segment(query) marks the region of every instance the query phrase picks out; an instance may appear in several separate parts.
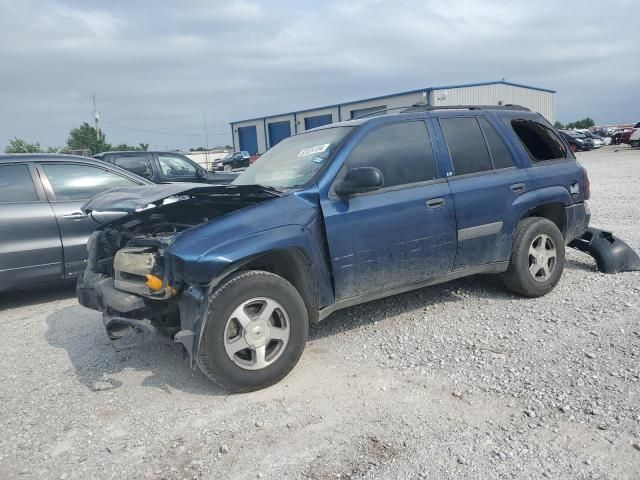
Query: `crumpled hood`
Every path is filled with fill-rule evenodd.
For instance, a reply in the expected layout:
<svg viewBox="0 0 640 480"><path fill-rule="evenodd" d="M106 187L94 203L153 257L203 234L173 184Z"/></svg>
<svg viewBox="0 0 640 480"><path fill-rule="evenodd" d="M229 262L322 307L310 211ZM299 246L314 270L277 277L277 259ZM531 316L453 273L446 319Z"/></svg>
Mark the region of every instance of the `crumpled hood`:
<svg viewBox="0 0 640 480"><path fill-rule="evenodd" d="M114 188L101 193L94 197L82 206L81 210L88 214L92 212L117 212L132 213L165 203L172 203L178 201L201 196L231 195L236 196L249 195L257 193L271 195L275 197L281 194L277 191L269 188L256 185L214 185L191 183L173 183L131 187Z"/></svg>

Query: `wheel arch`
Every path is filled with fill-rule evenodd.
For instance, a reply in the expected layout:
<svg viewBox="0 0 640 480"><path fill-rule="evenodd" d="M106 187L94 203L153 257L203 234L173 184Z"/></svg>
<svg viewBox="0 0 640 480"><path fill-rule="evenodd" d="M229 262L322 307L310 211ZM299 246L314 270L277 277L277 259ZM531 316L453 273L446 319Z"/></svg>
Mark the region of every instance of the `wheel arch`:
<svg viewBox="0 0 640 480"><path fill-rule="evenodd" d="M217 278L213 283L212 287L224 283L225 279L236 272L246 270L253 270L266 271L282 277L294 286L301 296L306 306L310 322L314 323L318 322L319 300L318 290L312 272L312 264L304 252L295 247L286 247L271 250L240 259L228 266Z"/></svg>
<svg viewBox="0 0 640 480"><path fill-rule="evenodd" d="M565 204L561 202L547 202L539 205L529 210L523 218L536 217L540 217L545 218L553 222L558 228L565 238L567 232L566 219Z"/></svg>

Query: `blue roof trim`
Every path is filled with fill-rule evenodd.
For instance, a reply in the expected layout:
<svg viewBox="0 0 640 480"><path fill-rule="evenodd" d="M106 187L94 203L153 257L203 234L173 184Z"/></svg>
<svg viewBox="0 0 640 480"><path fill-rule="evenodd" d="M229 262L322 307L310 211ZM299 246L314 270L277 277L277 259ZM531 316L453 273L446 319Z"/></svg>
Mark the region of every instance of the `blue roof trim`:
<svg viewBox="0 0 640 480"><path fill-rule="evenodd" d="M556 93L556 90L549 89L522 84L517 83L504 80L492 81L449 85L429 87L390 94L343 102L335 104L310 108L272 115L263 116L230 122L232 126L239 123L250 122L283 116L291 115L313 111L334 108L338 108L342 106L377 100L382 100L393 97L424 92L429 92L435 90L439 90L459 88L465 88L500 84L540 91L550 93Z"/></svg>

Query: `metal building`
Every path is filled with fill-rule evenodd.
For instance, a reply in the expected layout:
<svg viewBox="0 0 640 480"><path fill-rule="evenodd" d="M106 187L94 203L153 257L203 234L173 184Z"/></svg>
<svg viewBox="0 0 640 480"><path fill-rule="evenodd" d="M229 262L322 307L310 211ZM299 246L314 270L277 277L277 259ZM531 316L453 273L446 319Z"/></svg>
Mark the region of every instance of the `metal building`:
<svg viewBox="0 0 640 480"><path fill-rule="evenodd" d="M489 82L431 87L320 107L232 122L231 126L234 150L247 150L251 155L262 153L283 139L295 134L320 126L335 122L357 118L372 112L395 113L399 112L398 107L410 106L417 103L424 103L435 106L462 105L492 105L515 104L521 105L541 114L549 121L553 123L555 119L554 90L536 87L501 80Z"/></svg>

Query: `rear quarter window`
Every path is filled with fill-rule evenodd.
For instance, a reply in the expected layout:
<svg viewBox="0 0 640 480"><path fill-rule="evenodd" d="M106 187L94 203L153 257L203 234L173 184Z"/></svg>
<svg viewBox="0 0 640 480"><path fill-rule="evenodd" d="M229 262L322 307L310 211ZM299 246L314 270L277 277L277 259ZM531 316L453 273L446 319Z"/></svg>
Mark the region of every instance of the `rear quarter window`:
<svg viewBox="0 0 640 480"><path fill-rule="evenodd" d="M514 132L522 144L528 152L532 161L536 162L556 160L562 160L567 158L567 151L562 141L556 132L550 127L534 119L503 118L503 120Z"/></svg>

